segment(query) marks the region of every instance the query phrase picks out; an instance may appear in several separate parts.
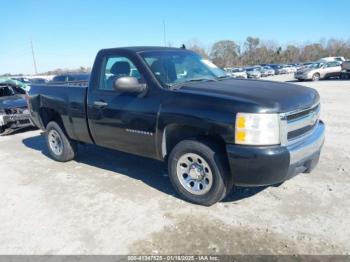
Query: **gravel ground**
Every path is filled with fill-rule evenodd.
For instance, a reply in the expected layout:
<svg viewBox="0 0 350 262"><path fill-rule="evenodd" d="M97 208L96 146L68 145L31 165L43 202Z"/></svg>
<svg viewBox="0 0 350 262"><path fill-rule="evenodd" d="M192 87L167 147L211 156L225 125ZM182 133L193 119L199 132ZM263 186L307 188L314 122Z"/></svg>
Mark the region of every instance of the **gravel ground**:
<svg viewBox="0 0 350 262"><path fill-rule="evenodd" d="M350 81L333 80L316 82L302 82L302 84L315 88L320 92L322 103L322 118L327 124L326 142L318 167L310 174L302 174L277 187L257 188L239 188L222 202L210 207L195 206L180 200L171 187L164 164L158 162L92 146L80 146L80 156L74 161L62 164L48 158L43 139L36 129L0 138L0 254L187 254L350 254L350 194L349 190L350 178ZM291 81L291 76L275 76L270 80Z"/></svg>

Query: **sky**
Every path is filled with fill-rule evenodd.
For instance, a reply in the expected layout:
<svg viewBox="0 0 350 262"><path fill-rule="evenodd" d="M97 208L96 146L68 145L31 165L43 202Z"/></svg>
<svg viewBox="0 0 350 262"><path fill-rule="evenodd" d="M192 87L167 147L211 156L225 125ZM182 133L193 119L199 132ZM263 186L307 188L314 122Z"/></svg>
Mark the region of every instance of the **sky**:
<svg viewBox="0 0 350 262"><path fill-rule="evenodd" d="M97 51L101 49L121 46L164 45L164 23L166 43L176 46L193 41L197 41L208 47L217 41L227 39L243 43L247 36L259 37L264 40L272 40L283 46L287 44L304 44L322 39L336 38L346 40L350 39L350 28L348 24L350 5L350 0L296 0L292 1L272 0L154 0L98 0L61 0L57 1L37 0L0 0L1 13L0 26L0 74L7 73L19 73L34 74L34 69L30 42L32 41L39 72L60 68L77 68L81 66L92 66Z"/></svg>

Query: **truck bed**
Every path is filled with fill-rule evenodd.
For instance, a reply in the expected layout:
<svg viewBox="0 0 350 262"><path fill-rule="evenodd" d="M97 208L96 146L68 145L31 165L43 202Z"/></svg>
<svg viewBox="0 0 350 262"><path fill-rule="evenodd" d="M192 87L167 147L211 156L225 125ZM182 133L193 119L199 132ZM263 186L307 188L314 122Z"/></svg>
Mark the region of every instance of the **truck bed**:
<svg viewBox="0 0 350 262"><path fill-rule="evenodd" d="M37 116L45 110L46 112L51 110L58 113L58 117L60 117L63 123L66 133L73 139L83 142L92 143L89 131L87 119L86 120L87 112L86 104L87 86L88 86L86 81L80 82L79 84L70 82L63 84L42 84L32 85L29 90L29 94L31 98L31 113L33 116L34 124L44 130L46 125L44 115ZM38 119L43 119L39 123Z"/></svg>

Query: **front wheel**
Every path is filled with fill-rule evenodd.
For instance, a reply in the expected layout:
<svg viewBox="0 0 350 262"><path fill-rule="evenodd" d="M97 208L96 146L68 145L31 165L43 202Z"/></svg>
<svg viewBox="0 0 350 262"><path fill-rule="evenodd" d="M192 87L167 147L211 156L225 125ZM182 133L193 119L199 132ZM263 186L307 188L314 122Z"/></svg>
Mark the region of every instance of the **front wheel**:
<svg viewBox="0 0 350 262"><path fill-rule="evenodd" d="M51 157L55 160L61 162L66 162L71 160L75 158L77 151L77 146L76 142L68 138L68 137L60 126L60 125L53 121L48 123L45 134L45 138L48 150Z"/></svg>
<svg viewBox="0 0 350 262"><path fill-rule="evenodd" d="M314 75L313 73L312 80L313 81L319 81L320 79L320 74L319 73L315 73Z"/></svg>
<svg viewBox="0 0 350 262"><path fill-rule="evenodd" d="M168 165L170 179L175 189L181 197L190 202L202 205L209 206L223 199L231 189L231 181L225 159L219 150L215 149L215 146L210 146L194 140L184 140L175 146L170 155Z"/></svg>

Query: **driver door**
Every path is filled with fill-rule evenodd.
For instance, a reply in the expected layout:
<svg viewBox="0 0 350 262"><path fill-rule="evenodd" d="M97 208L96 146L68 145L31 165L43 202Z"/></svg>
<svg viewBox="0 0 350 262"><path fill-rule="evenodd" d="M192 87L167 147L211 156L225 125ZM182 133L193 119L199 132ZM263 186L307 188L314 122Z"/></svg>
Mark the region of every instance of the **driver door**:
<svg viewBox="0 0 350 262"><path fill-rule="evenodd" d="M95 86L91 86L88 96L88 117L92 135L95 142L98 145L130 153L152 157L156 156L155 133L158 108L160 103L157 96L152 96L149 92L152 87L148 84L148 93L142 97L138 94L118 91L114 89L114 80L120 77L127 76L133 76L137 78L139 82L145 83L145 79L142 74L131 59L127 55L119 54L114 54L104 58L101 67L101 73L99 83Z"/></svg>

